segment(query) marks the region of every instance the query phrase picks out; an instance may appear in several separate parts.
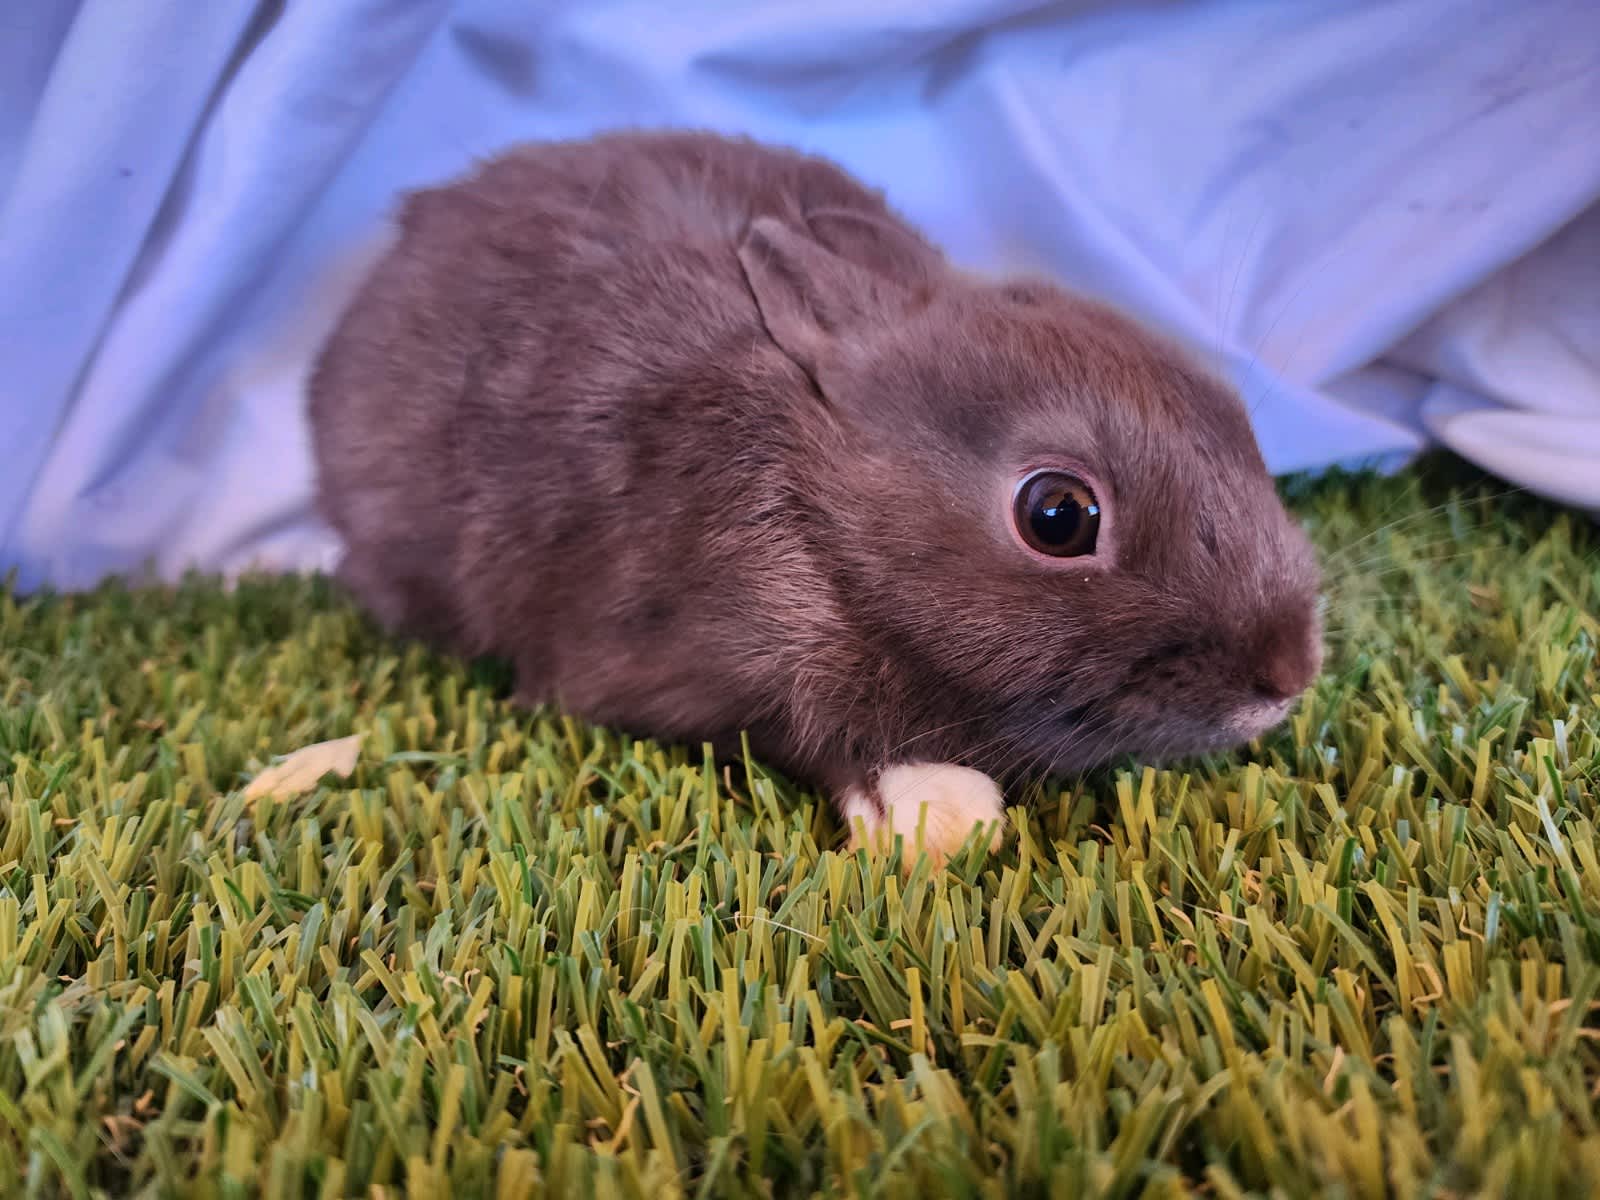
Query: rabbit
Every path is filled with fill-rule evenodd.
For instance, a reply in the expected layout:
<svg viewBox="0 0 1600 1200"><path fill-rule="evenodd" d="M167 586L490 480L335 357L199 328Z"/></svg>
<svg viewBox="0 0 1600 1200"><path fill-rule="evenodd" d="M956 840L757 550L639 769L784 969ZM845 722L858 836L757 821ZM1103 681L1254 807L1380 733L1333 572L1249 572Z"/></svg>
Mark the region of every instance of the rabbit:
<svg viewBox="0 0 1600 1200"><path fill-rule="evenodd" d="M319 507L346 547L338 576L382 624L466 656L497 655L514 666L517 698L636 734L735 749L743 732L764 762L831 795L856 846L881 847L900 834L941 861L981 826L996 845L1005 820L1002 784L1030 774L1075 773L1129 754L1154 763L1241 745L1279 724L1321 669L1320 574L1308 539L1282 505L1237 394L1176 346L1106 305L1040 280L964 273L872 191L829 160L795 150L694 130L632 131L513 148L453 183L408 195L393 240L330 335L308 382Z"/></svg>

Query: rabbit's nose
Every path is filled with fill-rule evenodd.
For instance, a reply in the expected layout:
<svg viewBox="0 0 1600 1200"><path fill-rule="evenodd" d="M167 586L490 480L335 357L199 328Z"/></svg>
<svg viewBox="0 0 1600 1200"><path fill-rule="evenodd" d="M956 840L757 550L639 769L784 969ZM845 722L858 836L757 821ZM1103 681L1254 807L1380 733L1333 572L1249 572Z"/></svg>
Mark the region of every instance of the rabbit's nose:
<svg viewBox="0 0 1600 1200"><path fill-rule="evenodd" d="M1320 671L1323 653L1321 638L1312 622L1294 620L1269 626L1264 630L1253 663L1252 689L1264 699L1275 702L1291 700L1307 689Z"/></svg>

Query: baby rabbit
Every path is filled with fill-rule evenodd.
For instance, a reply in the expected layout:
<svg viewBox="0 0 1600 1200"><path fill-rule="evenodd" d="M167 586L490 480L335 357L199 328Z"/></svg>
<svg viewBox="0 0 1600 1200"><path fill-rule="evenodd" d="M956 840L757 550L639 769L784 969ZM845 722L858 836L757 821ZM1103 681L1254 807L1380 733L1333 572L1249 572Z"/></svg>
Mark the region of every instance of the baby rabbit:
<svg viewBox="0 0 1600 1200"><path fill-rule="evenodd" d="M520 697L639 734L735 747L743 730L766 761L827 789L860 838L913 835L937 859L1004 814L996 777L1020 771L1077 771L1129 752L1151 761L1241 744L1277 724L1320 669L1319 575L1306 538L1282 508L1236 394L1156 337L1105 307L1039 282L970 278L836 165L786 150L697 132L629 133L515 149L459 182L409 197L397 237L328 341L309 388L321 507L348 547L341 577L382 622L466 655L497 654L515 663Z"/></svg>

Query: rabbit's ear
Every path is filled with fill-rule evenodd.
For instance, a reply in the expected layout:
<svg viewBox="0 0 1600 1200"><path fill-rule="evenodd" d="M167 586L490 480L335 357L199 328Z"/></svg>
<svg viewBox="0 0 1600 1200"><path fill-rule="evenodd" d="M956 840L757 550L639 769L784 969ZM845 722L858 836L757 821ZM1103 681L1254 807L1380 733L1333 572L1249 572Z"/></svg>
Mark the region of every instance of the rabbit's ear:
<svg viewBox="0 0 1600 1200"><path fill-rule="evenodd" d="M773 217L761 217L753 221L737 253L767 330L777 345L809 374L816 375L831 346L840 339L886 322L906 308L911 295L903 282L876 268L880 264L862 259L846 241L843 254L831 249L809 231L802 232ZM853 215L817 214L817 225L856 224Z"/></svg>
<svg viewBox="0 0 1600 1200"><path fill-rule="evenodd" d="M931 273L943 263L942 255L910 228L892 219L849 208L824 207L807 210L805 224L815 239L838 256L869 271L882 282L897 284L914 293L929 286Z"/></svg>

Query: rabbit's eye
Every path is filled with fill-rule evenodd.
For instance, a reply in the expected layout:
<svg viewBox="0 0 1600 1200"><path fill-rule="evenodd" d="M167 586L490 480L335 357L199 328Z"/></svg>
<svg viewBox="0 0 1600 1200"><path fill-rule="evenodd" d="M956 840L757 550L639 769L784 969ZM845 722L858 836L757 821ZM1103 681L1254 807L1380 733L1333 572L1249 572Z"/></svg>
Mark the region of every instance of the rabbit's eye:
<svg viewBox="0 0 1600 1200"><path fill-rule="evenodd" d="M1016 492L1013 516L1018 532L1025 544L1037 552L1052 557L1079 557L1094 553L1100 522L1100 507L1093 492L1083 480L1069 473L1053 470L1040 470L1025 478Z"/></svg>

